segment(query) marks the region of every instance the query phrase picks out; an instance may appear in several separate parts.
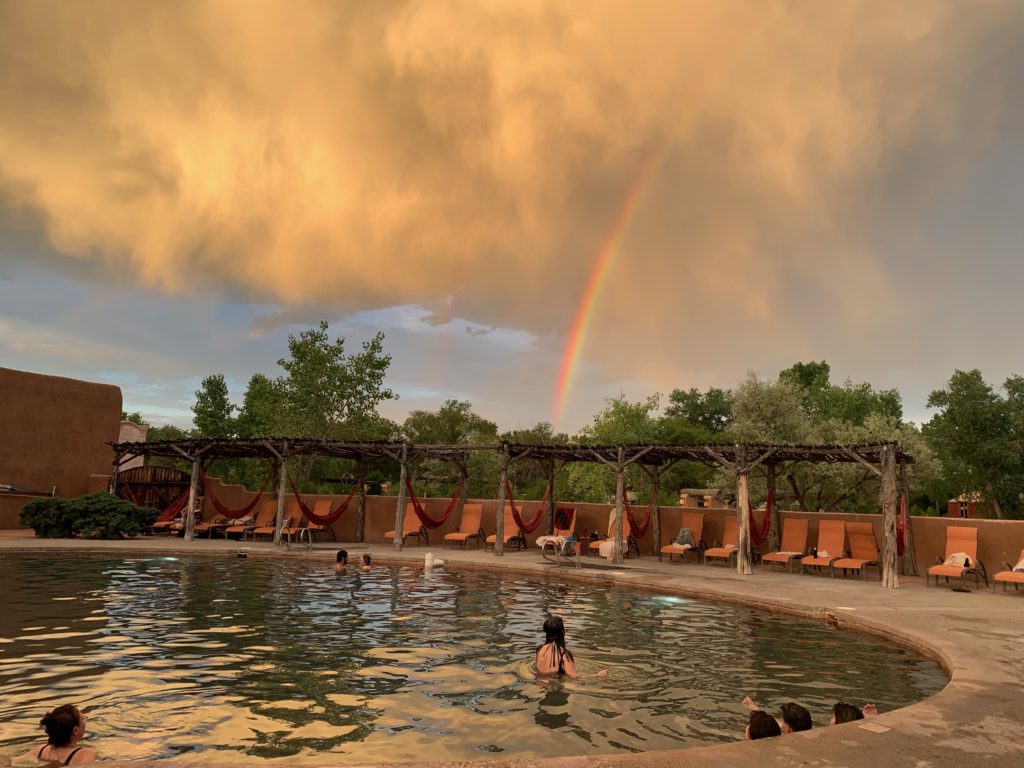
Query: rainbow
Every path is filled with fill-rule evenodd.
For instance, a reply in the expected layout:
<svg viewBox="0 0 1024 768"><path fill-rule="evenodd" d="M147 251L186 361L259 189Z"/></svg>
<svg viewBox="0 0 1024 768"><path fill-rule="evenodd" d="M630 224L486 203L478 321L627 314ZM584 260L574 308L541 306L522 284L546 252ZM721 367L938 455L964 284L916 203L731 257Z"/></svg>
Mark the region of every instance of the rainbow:
<svg viewBox="0 0 1024 768"><path fill-rule="evenodd" d="M552 401L551 424L558 427L568 395L571 390L595 306L620 249L632 218L643 202L671 148L671 144L667 142L650 154L633 183L600 250L585 284L563 351Z"/></svg>

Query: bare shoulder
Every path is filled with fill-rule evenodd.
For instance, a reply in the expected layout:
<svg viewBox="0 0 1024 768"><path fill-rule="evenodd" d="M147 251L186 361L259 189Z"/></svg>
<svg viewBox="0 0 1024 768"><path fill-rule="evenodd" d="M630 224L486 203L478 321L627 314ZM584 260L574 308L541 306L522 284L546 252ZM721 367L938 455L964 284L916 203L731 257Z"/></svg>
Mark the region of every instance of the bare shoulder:
<svg viewBox="0 0 1024 768"><path fill-rule="evenodd" d="M83 747L74 755L69 764L72 765L82 764L94 762L97 760L97 754L95 750L89 747Z"/></svg>

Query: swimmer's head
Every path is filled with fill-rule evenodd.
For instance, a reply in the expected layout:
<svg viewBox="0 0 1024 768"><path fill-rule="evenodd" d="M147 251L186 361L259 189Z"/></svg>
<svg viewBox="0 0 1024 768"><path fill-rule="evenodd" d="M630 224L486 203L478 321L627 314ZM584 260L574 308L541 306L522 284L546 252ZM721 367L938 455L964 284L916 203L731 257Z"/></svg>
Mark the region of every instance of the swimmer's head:
<svg viewBox="0 0 1024 768"><path fill-rule="evenodd" d="M371 565L372 559L370 554L364 553L361 558L363 566L367 566Z"/></svg>
<svg viewBox="0 0 1024 768"><path fill-rule="evenodd" d="M85 725L85 719L77 708L72 705L62 705L48 713L43 717L40 723L47 733L48 743L55 747L64 747L70 744L74 736L80 738L84 735Z"/></svg>
<svg viewBox="0 0 1024 768"><path fill-rule="evenodd" d="M862 719L864 718L862 710L855 705L840 701L835 704L833 708L833 716L831 720L831 724L840 724Z"/></svg>
<svg viewBox="0 0 1024 768"><path fill-rule="evenodd" d="M545 622L543 628L545 635L545 642L555 642L560 645L565 645L565 629L563 619L559 616L549 616Z"/></svg>
<svg viewBox="0 0 1024 768"><path fill-rule="evenodd" d="M347 564L348 554L346 550L342 549L337 552L336 559L336 563L344 565Z"/></svg>
<svg viewBox="0 0 1024 768"><path fill-rule="evenodd" d="M781 705L782 723L782 729L786 732L797 732L811 730L812 726L812 722L810 714L806 708L794 702L788 702Z"/></svg>
<svg viewBox="0 0 1024 768"><path fill-rule="evenodd" d="M745 733L747 739L754 740L782 735L781 730L775 718L768 714L760 710L754 710L750 714Z"/></svg>

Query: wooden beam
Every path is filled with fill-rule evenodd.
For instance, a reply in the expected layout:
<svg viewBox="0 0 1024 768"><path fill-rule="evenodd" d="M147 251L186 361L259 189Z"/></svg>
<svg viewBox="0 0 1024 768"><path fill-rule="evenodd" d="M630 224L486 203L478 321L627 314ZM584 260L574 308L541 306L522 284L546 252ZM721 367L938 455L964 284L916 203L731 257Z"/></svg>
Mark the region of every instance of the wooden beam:
<svg viewBox="0 0 1024 768"><path fill-rule="evenodd" d="M704 450L719 463L719 465L729 471L735 471L735 464L729 461L719 452L707 445Z"/></svg>
<svg viewBox="0 0 1024 768"><path fill-rule="evenodd" d="M509 450L507 444L502 446L502 451L500 459L500 474L498 496L498 506L496 514L496 528L494 548L494 552L495 556L503 556L504 520L504 512L506 488L508 481L508 470L510 462Z"/></svg>
<svg viewBox="0 0 1024 768"><path fill-rule="evenodd" d="M652 506L651 511L653 528L652 531L652 554L658 555L660 551L660 521L659 482L661 471L657 469L650 474L652 482Z"/></svg>
<svg viewBox="0 0 1024 768"><path fill-rule="evenodd" d="M275 518L275 526L273 540L274 545L280 545L282 542L282 535L286 494L287 490L286 484L288 473L286 460L282 458L279 464L279 480L277 494L277 508Z"/></svg>
<svg viewBox="0 0 1024 768"><path fill-rule="evenodd" d="M184 541L192 541L194 536L195 517L199 477L200 460L197 456L192 462L192 472L190 480L188 504L185 518Z"/></svg>
<svg viewBox="0 0 1024 768"><path fill-rule="evenodd" d="M778 509L778 504L775 498L776 482L776 464L768 464L766 468L767 472L767 491L773 501L770 512L771 515L767 545L767 552L777 552L780 548L780 521Z"/></svg>
<svg viewBox="0 0 1024 768"><path fill-rule="evenodd" d="M627 460L624 459L624 450L620 445L619 460L620 466L624 467L637 462L646 455L650 453L656 447L652 445L649 445L639 451Z"/></svg>
<svg viewBox="0 0 1024 768"><path fill-rule="evenodd" d="M772 448L761 454L756 460L755 460L746 465L743 471L747 473L770 457L776 452L777 448Z"/></svg>
<svg viewBox="0 0 1024 768"><path fill-rule="evenodd" d="M398 494L396 508L393 549L397 552L402 550L404 545L404 520L406 501L406 482L408 475L407 461L408 457L408 444L403 444L399 457L400 467L400 473Z"/></svg>
<svg viewBox="0 0 1024 768"><path fill-rule="evenodd" d="M613 563L619 565L623 564L622 544L624 527L623 523L624 511L625 482L624 473L626 464L624 447L618 446L618 466L616 480L616 515ZM576 546L584 546L583 541Z"/></svg>
<svg viewBox="0 0 1024 768"><path fill-rule="evenodd" d="M359 467L357 481L359 485L358 491L359 495L357 513L357 522L355 535L355 539L358 544L364 542L365 529L366 493L365 472L366 470L365 463L361 462Z"/></svg>
<svg viewBox="0 0 1024 768"><path fill-rule="evenodd" d="M737 472L737 566L737 572L742 575L752 575L750 540L750 512L748 482L748 473L744 468ZM743 446L737 445L736 450L737 459L736 466L743 467L745 456Z"/></svg>
<svg viewBox="0 0 1024 768"><path fill-rule="evenodd" d="M918 576L913 529L909 512L909 487L905 463L902 459L899 463L900 485L901 493L907 505L906 534L905 546L902 561L902 574L909 576Z"/></svg>
<svg viewBox="0 0 1024 768"><path fill-rule="evenodd" d="M883 588L898 589L900 585L897 567L896 534L897 477L895 444L888 444L882 448L882 470L881 497L883 516L882 583Z"/></svg>
<svg viewBox="0 0 1024 768"><path fill-rule="evenodd" d="M843 452L863 465L872 472L875 476L880 477L882 476L882 470L872 464L861 456L853 449L847 447L843 447Z"/></svg>

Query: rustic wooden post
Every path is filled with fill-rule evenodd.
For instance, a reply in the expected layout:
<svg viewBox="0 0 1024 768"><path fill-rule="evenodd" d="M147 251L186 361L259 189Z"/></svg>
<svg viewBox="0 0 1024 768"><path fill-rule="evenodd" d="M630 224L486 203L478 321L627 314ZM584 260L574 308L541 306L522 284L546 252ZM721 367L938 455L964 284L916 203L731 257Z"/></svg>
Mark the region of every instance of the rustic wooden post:
<svg viewBox="0 0 1024 768"><path fill-rule="evenodd" d="M408 454L408 443L403 443L400 461L400 472L399 485L396 509L393 547L395 551L402 551L404 544L404 521L406 501L407 462Z"/></svg>
<svg viewBox="0 0 1024 768"><path fill-rule="evenodd" d="M774 552L780 550L780 520L777 499L775 498L776 482L776 465L773 463L766 465L767 477L767 494L772 499L772 503L770 511L770 522L767 546L767 552Z"/></svg>
<svg viewBox="0 0 1024 768"><path fill-rule="evenodd" d="M897 500L897 474L894 444L887 444L881 448L881 466L882 476L881 489L883 520L882 573L882 588L899 589L899 577L897 569L896 534Z"/></svg>
<svg viewBox="0 0 1024 768"><path fill-rule="evenodd" d="M552 535L553 531L555 501L554 497L555 471L555 465L553 460L546 466L547 474L547 498L545 514L546 520L546 525L545 527L547 535Z"/></svg>
<svg viewBox="0 0 1024 768"><path fill-rule="evenodd" d="M659 488L660 468L655 468L651 474L652 486L652 507L651 511L653 528L652 535L652 554L658 555L660 551L660 515Z"/></svg>
<svg viewBox="0 0 1024 768"><path fill-rule="evenodd" d="M467 461L453 460L460 471L460 476L461 490L456 505L456 517L454 531L460 531L466 497L468 489L468 457L464 457Z"/></svg>
<svg viewBox="0 0 1024 768"><path fill-rule="evenodd" d="M916 557L911 519L909 511L909 487L907 479L906 464L901 459L899 467L901 492L907 506L907 512L904 553L902 560L903 569L902 574L910 576L918 576Z"/></svg>
<svg viewBox="0 0 1024 768"><path fill-rule="evenodd" d="M364 534L366 499L365 465L361 463L358 472L359 493L357 513L357 522L356 526L355 539L358 544L364 542Z"/></svg>
<svg viewBox="0 0 1024 768"><path fill-rule="evenodd" d="M736 449L737 499L737 572L742 575L752 575L750 543L750 512L748 482L749 469L746 463L745 447L737 444Z"/></svg>
<svg viewBox="0 0 1024 768"><path fill-rule="evenodd" d="M273 542L276 546L282 544L282 534L284 517L285 501L287 490L286 482L287 480L287 460L282 456L279 465L279 480L277 494L277 509L275 519L275 526Z"/></svg>
<svg viewBox="0 0 1024 768"><path fill-rule="evenodd" d="M115 455L110 479L108 485L108 491L112 496L117 496L120 467L122 460L122 455L121 451L115 451Z"/></svg>
<svg viewBox="0 0 1024 768"><path fill-rule="evenodd" d="M498 494L498 505L496 515L496 528L494 550L495 556L503 556L504 516L505 495L508 476L509 458L508 445L502 442L502 452L500 460L500 476Z"/></svg>
<svg viewBox="0 0 1024 768"><path fill-rule="evenodd" d="M189 494L187 510L185 520L184 541L192 541L194 536L195 512L198 490L200 460L198 456L192 459L192 471L190 479Z"/></svg>
<svg viewBox="0 0 1024 768"><path fill-rule="evenodd" d="M618 446L616 472L616 516L613 564L623 564L622 546L624 527L623 520L624 514L625 480L624 476L625 468L625 449L622 445Z"/></svg>

